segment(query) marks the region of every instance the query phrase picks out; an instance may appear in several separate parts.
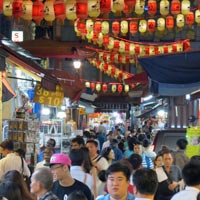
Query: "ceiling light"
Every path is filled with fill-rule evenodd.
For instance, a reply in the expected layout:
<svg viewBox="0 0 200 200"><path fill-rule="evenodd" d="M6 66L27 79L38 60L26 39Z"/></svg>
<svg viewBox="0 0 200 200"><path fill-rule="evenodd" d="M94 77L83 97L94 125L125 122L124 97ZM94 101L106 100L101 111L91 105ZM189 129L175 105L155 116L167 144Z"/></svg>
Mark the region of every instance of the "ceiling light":
<svg viewBox="0 0 200 200"><path fill-rule="evenodd" d="M75 69L80 69L81 64L80 60L75 60L73 63Z"/></svg>

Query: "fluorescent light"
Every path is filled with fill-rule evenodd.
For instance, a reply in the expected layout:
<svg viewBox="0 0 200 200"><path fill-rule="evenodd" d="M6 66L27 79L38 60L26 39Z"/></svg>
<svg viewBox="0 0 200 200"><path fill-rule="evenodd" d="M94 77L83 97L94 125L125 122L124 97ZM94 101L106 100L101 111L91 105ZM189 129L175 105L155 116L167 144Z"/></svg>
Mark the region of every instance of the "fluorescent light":
<svg viewBox="0 0 200 200"><path fill-rule="evenodd" d="M152 98L154 97L151 95L148 96L143 98L144 101L147 101L151 99Z"/></svg>
<svg viewBox="0 0 200 200"><path fill-rule="evenodd" d="M42 108L41 113L42 115L46 115L46 116L50 114L50 109L48 108Z"/></svg>

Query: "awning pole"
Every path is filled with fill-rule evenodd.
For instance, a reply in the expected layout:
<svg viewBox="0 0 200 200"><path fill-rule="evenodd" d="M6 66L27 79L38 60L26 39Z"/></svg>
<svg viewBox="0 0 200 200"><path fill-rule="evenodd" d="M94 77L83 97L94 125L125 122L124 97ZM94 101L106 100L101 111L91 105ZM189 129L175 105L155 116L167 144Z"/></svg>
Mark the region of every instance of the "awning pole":
<svg viewBox="0 0 200 200"><path fill-rule="evenodd" d="M1 126L0 131L0 142L2 142L2 71L0 71L0 128Z"/></svg>

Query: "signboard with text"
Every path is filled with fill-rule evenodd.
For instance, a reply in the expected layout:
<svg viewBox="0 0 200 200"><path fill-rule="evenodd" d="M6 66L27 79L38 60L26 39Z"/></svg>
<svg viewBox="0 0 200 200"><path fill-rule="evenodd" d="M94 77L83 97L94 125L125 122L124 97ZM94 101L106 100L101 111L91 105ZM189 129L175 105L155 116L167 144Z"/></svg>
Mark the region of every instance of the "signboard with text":
<svg viewBox="0 0 200 200"><path fill-rule="evenodd" d="M23 31L12 31L12 41L15 42L22 42L23 40Z"/></svg>
<svg viewBox="0 0 200 200"><path fill-rule="evenodd" d="M33 101L38 103L52 106L57 106L55 107L61 106L64 98L64 93L63 88L59 85L56 86L56 91L54 92L43 89L39 83L37 83L35 87L35 93Z"/></svg>

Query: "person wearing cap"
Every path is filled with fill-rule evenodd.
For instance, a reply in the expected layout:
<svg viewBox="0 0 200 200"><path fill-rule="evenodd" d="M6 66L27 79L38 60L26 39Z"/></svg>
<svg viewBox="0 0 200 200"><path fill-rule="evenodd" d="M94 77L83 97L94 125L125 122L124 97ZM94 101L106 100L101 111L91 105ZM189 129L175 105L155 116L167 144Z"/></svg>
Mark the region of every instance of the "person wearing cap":
<svg viewBox="0 0 200 200"><path fill-rule="evenodd" d="M93 200L93 197L90 190L87 185L73 178L72 177L70 173L71 160L70 159L68 155L60 153L61 154L53 154L50 160L50 167L53 175L56 180L55 182L54 180L52 191L60 200L67 200L69 194L76 190L81 190L86 196L88 200Z"/></svg>
<svg viewBox="0 0 200 200"><path fill-rule="evenodd" d="M30 176L30 171L27 165L27 164L23 158L21 160L21 157L15 154L14 149L14 145L12 140L5 139L0 145L0 150L2 154L5 157L0 160L0 180L1 180L3 176L7 171L12 170L16 170L23 174L24 175L28 177Z"/></svg>

